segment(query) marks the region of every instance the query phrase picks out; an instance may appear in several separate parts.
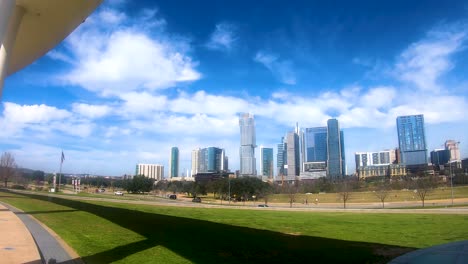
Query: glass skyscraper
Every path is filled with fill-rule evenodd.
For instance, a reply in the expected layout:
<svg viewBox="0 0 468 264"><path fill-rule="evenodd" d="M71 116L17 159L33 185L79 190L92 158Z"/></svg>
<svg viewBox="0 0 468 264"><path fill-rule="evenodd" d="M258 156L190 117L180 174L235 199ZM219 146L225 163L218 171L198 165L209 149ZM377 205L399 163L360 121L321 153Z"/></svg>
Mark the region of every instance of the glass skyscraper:
<svg viewBox="0 0 468 264"><path fill-rule="evenodd" d="M277 175L279 176L283 175L287 175L287 170L286 172L285 166L287 159L287 153L286 148L287 150L287 144L284 140L284 137L281 138L281 144L280 142L277 146Z"/></svg>
<svg viewBox="0 0 468 264"><path fill-rule="evenodd" d="M315 127L311 128L306 128L303 135L304 139L303 141L304 147L303 145L305 157L303 157L303 162L312 162L327 161L327 127Z"/></svg>
<svg viewBox="0 0 468 264"><path fill-rule="evenodd" d="M171 153L169 163L169 176L170 178L179 176L179 149L176 147L172 147L171 149Z"/></svg>
<svg viewBox="0 0 468 264"><path fill-rule="evenodd" d="M287 134L286 140L287 144L286 148L287 152L287 162L286 160L287 166L287 180L291 180L289 181L295 180L295 177L300 175L300 159L299 142L299 138L298 134L294 131L292 131Z"/></svg>
<svg viewBox="0 0 468 264"><path fill-rule="evenodd" d="M267 177L268 179L272 179L273 177L273 148L263 148L262 146L261 151L261 175Z"/></svg>
<svg viewBox="0 0 468 264"><path fill-rule="evenodd" d="M406 165L418 165L427 164L427 151L425 135L424 122L424 115L412 115L408 116L400 116L396 118L399 146L401 152L401 156L402 162Z"/></svg>
<svg viewBox="0 0 468 264"><path fill-rule="evenodd" d="M240 134L241 143L240 146L240 174L245 176L249 176L256 175L256 169L255 150L256 144L255 127L254 116L249 113L241 113L239 118Z"/></svg>
<svg viewBox="0 0 468 264"><path fill-rule="evenodd" d="M199 150L199 154L197 155L198 159L198 167L197 172L201 173L208 172L221 172L227 170L227 159L224 149L213 147L204 148Z"/></svg>
<svg viewBox="0 0 468 264"><path fill-rule="evenodd" d="M337 119L329 119L327 122L327 167L328 177L331 179L338 179L346 175L346 169L344 143L344 138L343 131L340 130L339 124Z"/></svg>

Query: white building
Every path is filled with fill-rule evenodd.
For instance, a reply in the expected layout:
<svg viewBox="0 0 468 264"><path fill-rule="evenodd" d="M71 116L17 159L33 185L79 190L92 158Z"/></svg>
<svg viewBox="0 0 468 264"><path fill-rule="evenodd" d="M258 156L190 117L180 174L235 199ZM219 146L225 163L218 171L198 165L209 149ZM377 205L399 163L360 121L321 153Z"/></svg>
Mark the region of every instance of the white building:
<svg viewBox="0 0 468 264"><path fill-rule="evenodd" d="M157 181L162 180L164 177L164 167L163 165L155 164L137 164L136 167L136 175L143 175L146 177L154 179Z"/></svg>

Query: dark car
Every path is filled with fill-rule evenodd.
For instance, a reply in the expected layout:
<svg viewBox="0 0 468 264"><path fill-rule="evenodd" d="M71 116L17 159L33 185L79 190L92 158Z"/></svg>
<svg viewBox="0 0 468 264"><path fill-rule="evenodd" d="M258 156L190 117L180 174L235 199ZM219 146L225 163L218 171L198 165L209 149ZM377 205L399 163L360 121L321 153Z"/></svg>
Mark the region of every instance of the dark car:
<svg viewBox="0 0 468 264"><path fill-rule="evenodd" d="M259 204L258 207L270 207L266 204Z"/></svg>
<svg viewBox="0 0 468 264"><path fill-rule="evenodd" d="M170 195L169 194L169 199L173 199L176 200L177 198L178 197L174 194Z"/></svg>
<svg viewBox="0 0 468 264"><path fill-rule="evenodd" d="M201 203L201 198L200 197L196 197L192 199L192 202Z"/></svg>

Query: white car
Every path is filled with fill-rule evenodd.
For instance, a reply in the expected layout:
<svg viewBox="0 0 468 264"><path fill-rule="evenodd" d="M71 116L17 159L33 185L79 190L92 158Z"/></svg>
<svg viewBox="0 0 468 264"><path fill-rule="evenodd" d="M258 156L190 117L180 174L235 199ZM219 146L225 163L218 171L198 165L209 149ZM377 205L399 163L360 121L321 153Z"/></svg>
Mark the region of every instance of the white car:
<svg viewBox="0 0 468 264"><path fill-rule="evenodd" d="M120 191L117 191L113 193L116 195L121 196L125 195L124 194L124 193Z"/></svg>

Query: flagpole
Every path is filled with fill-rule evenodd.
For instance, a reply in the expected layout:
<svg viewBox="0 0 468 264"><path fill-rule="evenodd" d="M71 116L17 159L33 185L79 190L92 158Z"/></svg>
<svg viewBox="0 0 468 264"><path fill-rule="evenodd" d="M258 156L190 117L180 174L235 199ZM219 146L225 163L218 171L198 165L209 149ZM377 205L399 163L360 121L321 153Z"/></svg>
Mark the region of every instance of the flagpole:
<svg viewBox="0 0 468 264"><path fill-rule="evenodd" d="M57 191L57 193L60 189L61 180L62 168L63 162L65 158L64 155L63 151L62 149L61 158L59 173L59 181Z"/></svg>
<svg viewBox="0 0 468 264"><path fill-rule="evenodd" d="M60 189L61 179L62 167L63 161L62 160L60 164L59 177L58 184L57 193Z"/></svg>

